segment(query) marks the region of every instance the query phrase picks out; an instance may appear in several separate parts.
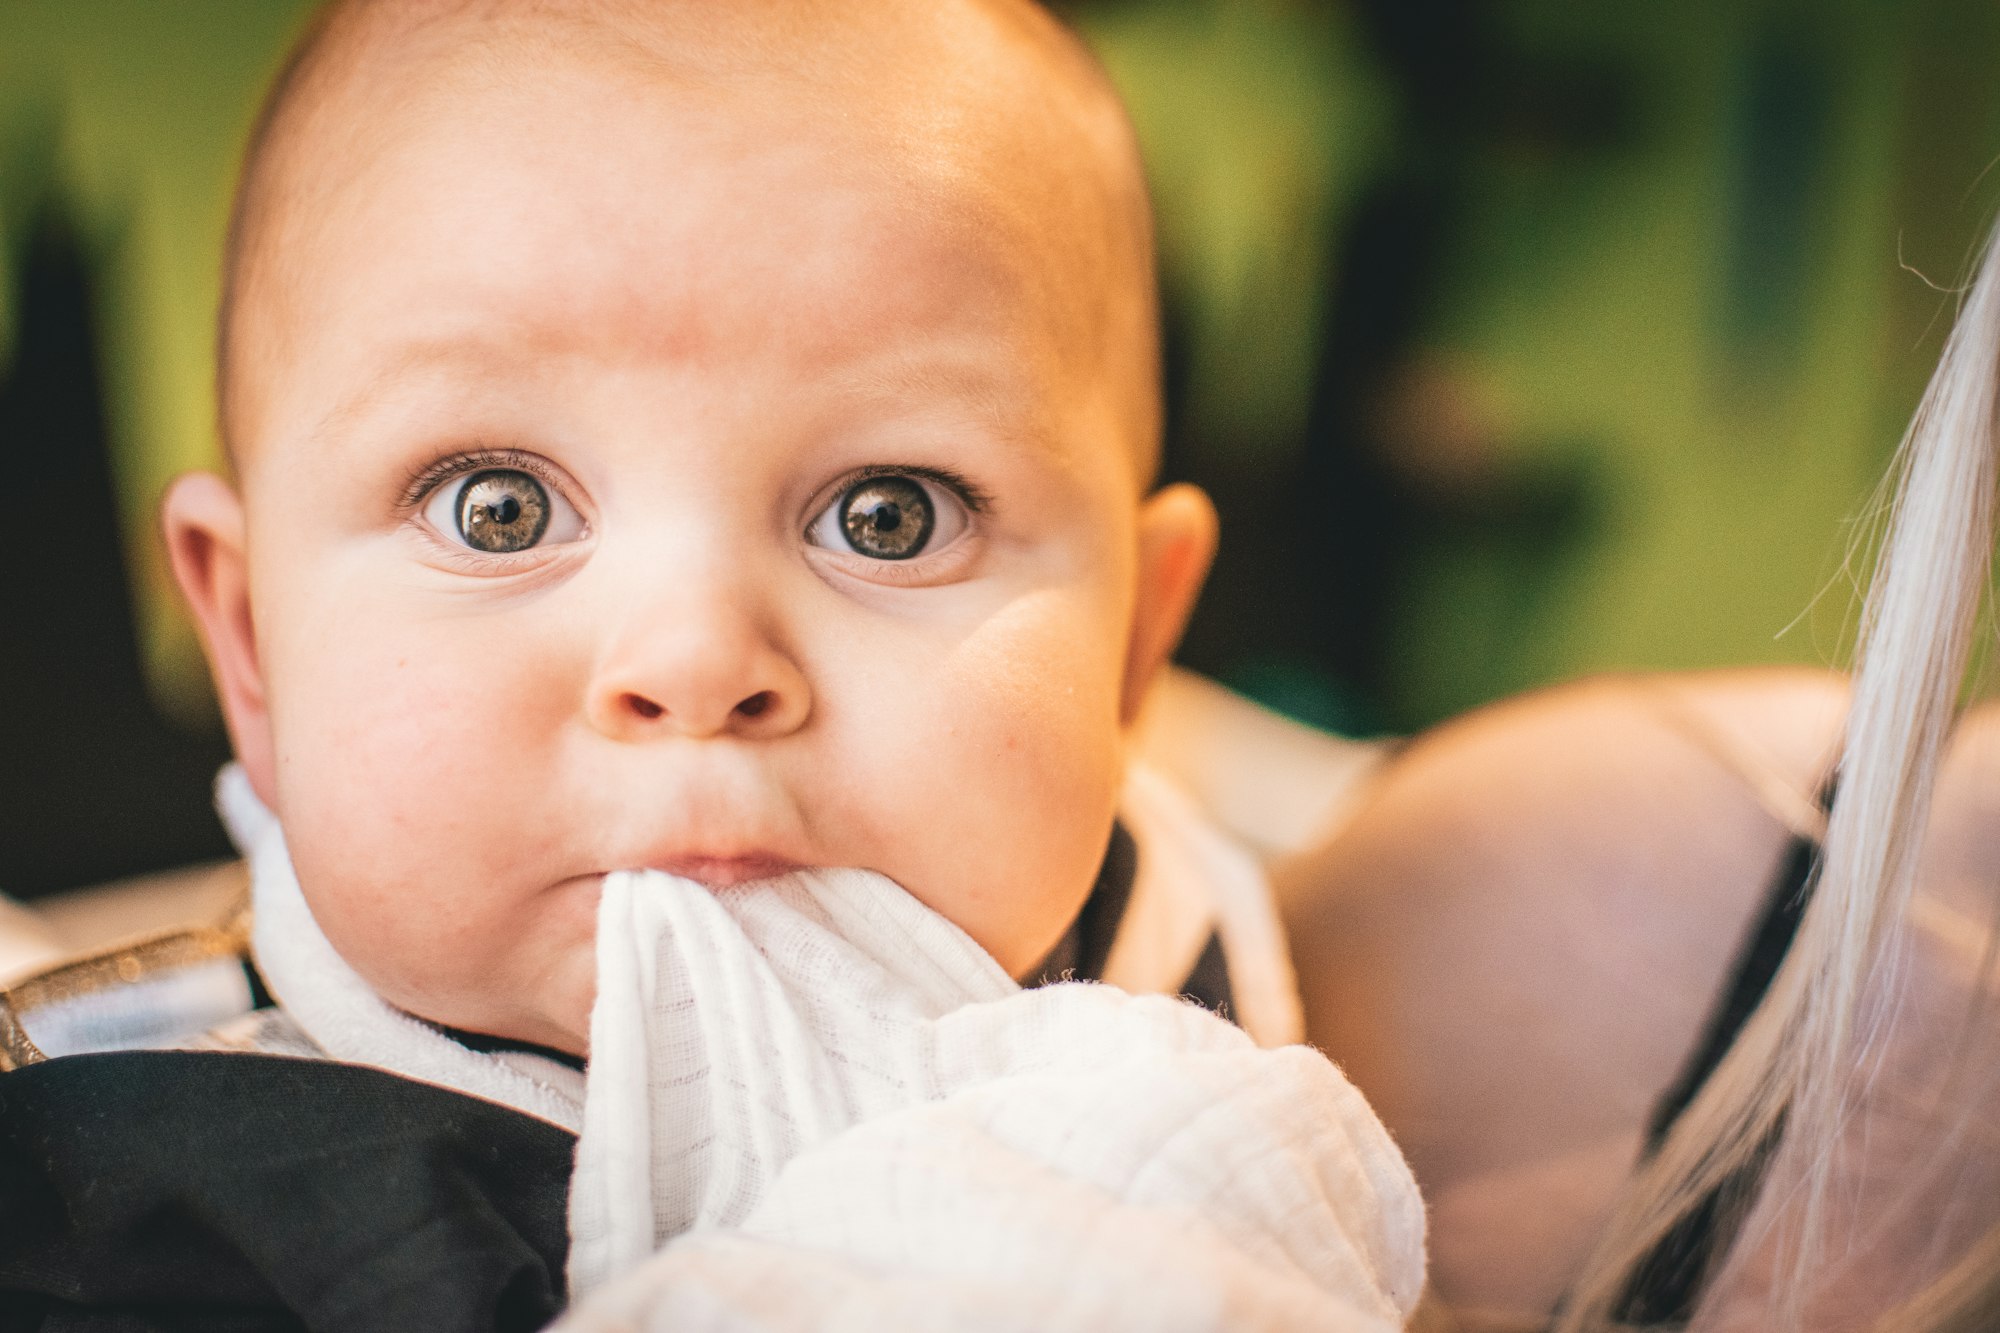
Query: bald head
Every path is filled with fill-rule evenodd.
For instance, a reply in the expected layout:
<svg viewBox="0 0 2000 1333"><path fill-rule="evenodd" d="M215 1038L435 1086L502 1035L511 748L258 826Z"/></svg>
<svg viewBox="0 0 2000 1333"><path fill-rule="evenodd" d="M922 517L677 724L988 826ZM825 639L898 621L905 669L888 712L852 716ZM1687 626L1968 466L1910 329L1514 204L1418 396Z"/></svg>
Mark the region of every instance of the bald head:
<svg viewBox="0 0 2000 1333"><path fill-rule="evenodd" d="M1157 358L1150 222L1136 146L1119 102L1092 57L1060 23L1028 0L343 0L318 14L273 88L249 146L231 220L217 344L222 439L239 466L257 447L259 408L297 322L311 317L296 296L313 263L314 241L376 159L454 99L530 84L557 66L632 85L651 115L667 114L698 135L725 121L754 127L767 143L813 139L895 181L945 228L1005 235L1061 333L1065 354L1080 358L1118 401L1119 436L1142 477L1150 475L1157 452Z"/></svg>

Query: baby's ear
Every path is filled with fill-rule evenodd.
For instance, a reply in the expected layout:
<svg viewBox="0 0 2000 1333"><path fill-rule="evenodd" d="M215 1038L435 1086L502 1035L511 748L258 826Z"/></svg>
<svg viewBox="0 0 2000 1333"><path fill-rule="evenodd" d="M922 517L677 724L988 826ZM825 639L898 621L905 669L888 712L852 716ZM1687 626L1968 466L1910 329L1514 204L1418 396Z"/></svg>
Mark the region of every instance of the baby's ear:
<svg viewBox="0 0 2000 1333"><path fill-rule="evenodd" d="M250 605L244 512L240 498L228 482L211 473L188 473L173 480L161 504L163 536L175 577L199 627L235 752L260 799L274 809L274 755Z"/></svg>
<svg viewBox="0 0 2000 1333"><path fill-rule="evenodd" d="M1209 569L1216 548L1218 523L1213 505L1205 493L1191 484L1179 483L1158 490L1141 504L1138 523L1138 584L1128 649L1120 719L1128 727L1137 717L1148 688L1177 645Z"/></svg>

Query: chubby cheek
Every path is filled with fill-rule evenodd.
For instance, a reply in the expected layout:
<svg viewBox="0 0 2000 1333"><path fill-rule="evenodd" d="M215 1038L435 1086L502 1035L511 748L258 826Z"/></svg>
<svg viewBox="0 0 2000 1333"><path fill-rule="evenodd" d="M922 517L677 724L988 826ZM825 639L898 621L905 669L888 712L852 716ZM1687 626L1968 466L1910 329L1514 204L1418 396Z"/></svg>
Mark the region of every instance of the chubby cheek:
<svg viewBox="0 0 2000 1333"><path fill-rule="evenodd" d="M1093 882L1103 856L1122 776L1122 740L1118 722L1123 639L1105 627L1110 616L1050 594L1018 602L926 666L894 681L872 680L842 716L857 724L843 750L853 759L844 776L853 806L846 813L881 851L880 869L969 933L1011 973L1020 974L1043 956L1072 920Z"/></svg>
<svg viewBox="0 0 2000 1333"><path fill-rule="evenodd" d="M570 1021L579 1003L587 1014L595 883L563 883L547 784L565 719L561 650L513 627L499 646L476 619L404 615L393 598L363 593L347 599L318 597L315 616L269 638L273 737L277 752L277 800L303 890L330 942L386 999L433 1021L544 1042L554 1039L541 1025Z"/></svg>

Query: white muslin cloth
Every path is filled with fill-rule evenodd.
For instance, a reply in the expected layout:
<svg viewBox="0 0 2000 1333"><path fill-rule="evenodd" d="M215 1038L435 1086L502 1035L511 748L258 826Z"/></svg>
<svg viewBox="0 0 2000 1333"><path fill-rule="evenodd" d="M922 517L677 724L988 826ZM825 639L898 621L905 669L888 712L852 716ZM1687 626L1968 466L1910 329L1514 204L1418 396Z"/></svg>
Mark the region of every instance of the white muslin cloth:
<svg viewBox="0 0 2000 1333"><path fill-rule="evenodd" d="M623 1330L1232 1330L1401 1328L1423 1285L1423 1212L1407 1165L1360 1095L1325 1058L1302 1046L1263 1051L1232 1025L1187 1003L1080 982L1023 991L969 938L886 879L866 872L830 869L719 891L652 871L611 875L603 886L590 1069L571 1202L571 1333Z"/></svg>

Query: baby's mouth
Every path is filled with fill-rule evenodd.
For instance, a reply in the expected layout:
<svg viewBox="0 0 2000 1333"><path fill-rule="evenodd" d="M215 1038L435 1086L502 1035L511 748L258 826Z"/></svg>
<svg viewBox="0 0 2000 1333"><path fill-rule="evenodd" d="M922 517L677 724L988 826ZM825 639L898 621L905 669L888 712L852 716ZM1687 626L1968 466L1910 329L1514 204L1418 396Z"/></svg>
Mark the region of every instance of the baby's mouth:
<svg viewBox="0 0 2000 1333"><path fill-rule="evenodd" d="M673 857L651 862L646 867L700 883L711 888L726 888L757 880L773 878L802 868L799 864L782 857L761 853L723 856L694 855Z"/></svg>

